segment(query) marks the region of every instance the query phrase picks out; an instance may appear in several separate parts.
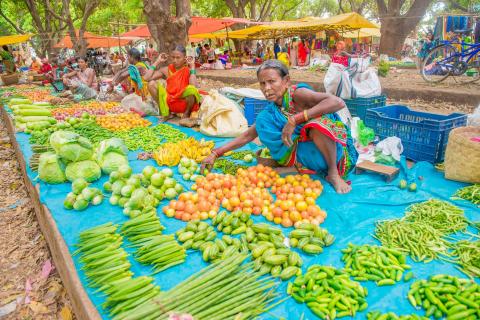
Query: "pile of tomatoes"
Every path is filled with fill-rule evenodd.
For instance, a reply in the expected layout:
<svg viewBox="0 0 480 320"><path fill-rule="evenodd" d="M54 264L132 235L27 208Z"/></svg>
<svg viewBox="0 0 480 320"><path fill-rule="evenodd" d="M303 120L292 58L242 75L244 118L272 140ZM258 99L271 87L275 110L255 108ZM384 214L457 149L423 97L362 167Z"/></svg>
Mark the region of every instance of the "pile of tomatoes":
<svg viewBox="0 0 480 320"><path fill-rule="evenodd" d="M326 217L326 213L316 205L315 201L321 193L323 189L320 181L313 180L307 175L289 175L282 179L272 168L260 165L245 169L239 169L236 176L210 173L205 176L200 176L192 187L195 192L189 192L181 194L178 200L172 200L168 206L164 207L163 211L167 216L186 221L198 219L202 220L215 217L221 206L229 211L240 211L265 216L268 220L286 227L290 227L297 223L306 222L317 224L322 223ZM276 197L275 201L268 188Z"/></svg>

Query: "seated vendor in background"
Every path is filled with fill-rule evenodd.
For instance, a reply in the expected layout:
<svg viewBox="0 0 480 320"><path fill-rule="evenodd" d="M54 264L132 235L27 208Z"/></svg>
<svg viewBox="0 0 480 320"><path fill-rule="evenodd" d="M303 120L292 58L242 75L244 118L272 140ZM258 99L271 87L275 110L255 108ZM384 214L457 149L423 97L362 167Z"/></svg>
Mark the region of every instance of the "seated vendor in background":
<svg viewBox="0 0 480 320"><path fill-rule="evenodd" d="M346 46L344 41L338 41L335 45L335 50L332 56L332 62L335 63L343 65L346 67L350 66L349 65L349 60L351 57L351 55L345 51Z"/></svg>
<svg viewBox="0 0 480 320"><path fill-rule="evenodd" d="M97 96L98 84L96 79L96 75L95 71L87 66L86 58L82 57L78 57L75 59L76 63L73 71L63 76L63 82L66 87L70 89L74 93L81 96L80 97L81 100L94 98Z"/></svg>
<svg viewBox="0 0 480 320"><path fill-rule="evenodd" d="M191 127L197 122L190 118L192 113L199 109L200 96L197 87L197 83L195 65L195 61L192 57L187 58L185 48L179 44L169 55L162 53L152 66L156 69L149 84L149 89L152 96L158 102L160 111L165 120L174 114L182 114L181 125ZM162 78L166 79L166 88L164 88L158 80ZM163 66L169 59L172 62L167 66Z"/></svg>
<svg viewBox="0 0 480 320"><path fill-rule="evenodd" d="M257 138L268 148L273 159L277 161L279 166L294 167L301 172L325 172L327 181L334 187L337 193L348 193L352 187L342 179L355 167L358 155L353 144L349 129L346 124L342 123L336 112L345 107L343 100L330 94L315 92L308 84L291 85L288 69L285 64L277 60L268 60L259 67L257 75L261 90L269 103L257 116L256 123L241 135L223 146L213 150L211 154L203 161L202 170L207 166L211 168L217 158L227 152L241 147Z"/></svg>
<svg viewBox="0 0 480 320"><path fill-rule="evenodd" d="M40 59L35 57L32 62L30 66L30 70L35 72L39 72L41 67L41 64Z"/></svg>
<svg viewBox="0 0 480 320"><path fill-rule="evenodd" d="M13 54L10 51L7 45L3 45L1 52L0 50L0 55L2 59L2 63L4 64L6 72L9 73L14 73L16 70L16 68Z"/></svg>

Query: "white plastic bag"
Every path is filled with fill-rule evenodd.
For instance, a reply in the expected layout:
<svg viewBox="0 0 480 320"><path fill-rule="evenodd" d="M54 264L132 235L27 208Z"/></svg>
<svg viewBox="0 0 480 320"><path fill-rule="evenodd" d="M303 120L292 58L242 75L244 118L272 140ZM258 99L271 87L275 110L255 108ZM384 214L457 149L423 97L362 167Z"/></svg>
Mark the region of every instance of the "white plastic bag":
<svg viewBox="0 0 480 320"><path fill-rule="evenodd" d="M132 109L135 111L149 115L158 115L158 111L153 105L153 101L150 100L144 101L142 99L139 95L133 93L124 97L121 101L121 107L125 110L129 111Z"/></svg>
<svg viewBox="0 0 480 320"><path fill-rule="evenodd" d="M351 99L351 82L349 73L346 67L340 64L335 63L331 63L328 69L324 79L324 85L326 92L335 95L344 99Z"/></svg>
<svg viewBox="0 0 480 320"><path fill-rule="evenodd" d="M377 144L375 148L376 151L380 151L386 156L392 156L396 161L400 161L400 156L403 152L403 146L400 138L396 137L388 137Z"/></svg>
<svg viewBox="0 0 480 320"><path fill-rule="evenodd" d="M372 68L368 68L365 72L357 72L352 76L351 81L352 92L351 93L351 98L364 98L373 97L381 95L381 86L376 70Z"/></svg>
<svg viewBox="0 0 480 320"><path fill-rule="evenodd" d="M480 126L480 104L474 111L472 114L468 115L467 121L467 125L470 126Z"/></svg>
<svg viewBox="0 0 480 320"><path fill-rule="evenodd" d="M216 90L212 89L207 96L203 100L199 114L201 119L200 132L206 135L221 137L236 137L248 129L248 124L246 119L234 102L221 94Z"/></svg>

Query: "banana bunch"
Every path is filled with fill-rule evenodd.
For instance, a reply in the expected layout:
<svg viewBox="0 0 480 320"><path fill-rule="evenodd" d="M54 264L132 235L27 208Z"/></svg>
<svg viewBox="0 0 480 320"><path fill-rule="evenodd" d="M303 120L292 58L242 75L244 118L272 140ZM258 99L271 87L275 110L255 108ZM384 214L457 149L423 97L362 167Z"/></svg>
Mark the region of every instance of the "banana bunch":
<svg viewBox="0 0 480 320"><path fill-rule="evenodd" d="M191 137L190 138L174 143L165 143L160 147L153 153L153 157L159 165L176 166L180 161L181 157L186 157L194 160L200 162L206 157L210 154L214 146L214 141L205 141L203 138L199 141Z"/></svg>

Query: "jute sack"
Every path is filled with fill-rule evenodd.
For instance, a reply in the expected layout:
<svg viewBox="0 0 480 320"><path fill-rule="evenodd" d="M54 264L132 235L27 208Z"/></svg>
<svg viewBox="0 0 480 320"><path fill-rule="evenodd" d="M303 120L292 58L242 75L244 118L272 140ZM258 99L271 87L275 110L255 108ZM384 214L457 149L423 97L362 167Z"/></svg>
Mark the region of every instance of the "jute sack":
<svg viewBox="0 0 480 320"><path fill-rule="evenodd" d="M445 176L447 179L471 183L480 183L480 128L470 126L452 129L450 133L445 155Z"/></svg>

